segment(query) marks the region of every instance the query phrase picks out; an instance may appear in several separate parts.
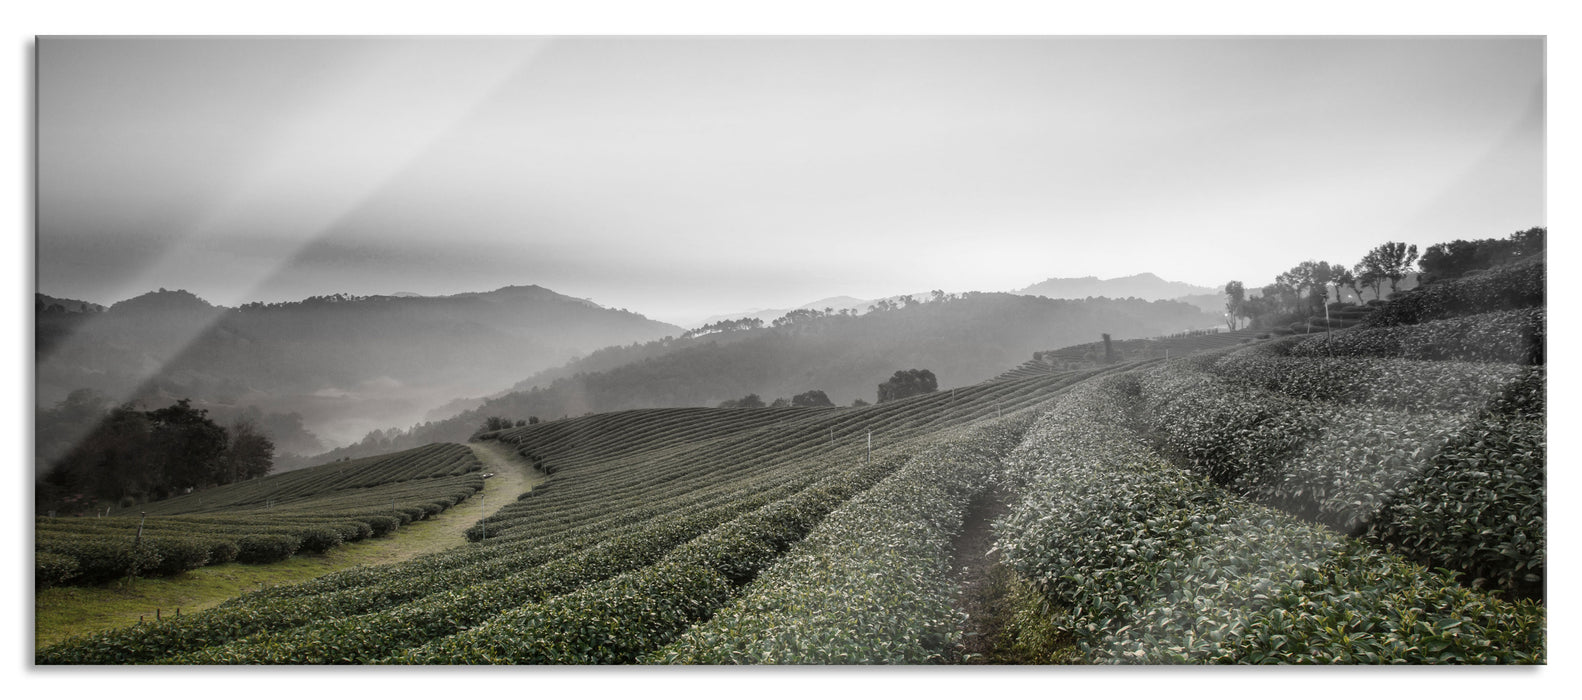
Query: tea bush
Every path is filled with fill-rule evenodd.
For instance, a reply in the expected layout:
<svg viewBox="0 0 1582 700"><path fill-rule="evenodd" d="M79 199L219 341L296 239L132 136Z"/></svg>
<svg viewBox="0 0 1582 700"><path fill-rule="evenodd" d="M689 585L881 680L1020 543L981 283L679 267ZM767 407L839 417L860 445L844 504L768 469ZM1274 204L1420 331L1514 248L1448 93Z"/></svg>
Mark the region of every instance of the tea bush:
<svg viewBox="0 0 1582 700"><path fill-rule="evenodd" d="M1359 324L1365 328L1414 324L1440 319L1483 313L1546 306L1546 265L1543 256L1449 280L1423 286L1401 293Z"/></svg>
<svg viewBox="0 0 1582 700"><path fill-rule="evenodd" d="M967 502L994 480L1000 457L1014 446L1030 419L1010 416L1003 421L924 450L899 471L832 514L744 590L737 600L665 647L643 658L648 663L725 664L914 664L934 661L959 638L961 620L954 604L957 592L949 566Z"/></svg>
<svg viewBox="0 0 1582 700"><path fill-rule="evenodd" d="M1290 346L1290 355L1302 357L1388 357L1417 360L1446 360L1524 364L1543 364L1545 360L1546 308L1539 308L1493 312L1443 320L1427 321L1416 325L1360 328L1337 332L1330 336L1316 334Z"/></svg>

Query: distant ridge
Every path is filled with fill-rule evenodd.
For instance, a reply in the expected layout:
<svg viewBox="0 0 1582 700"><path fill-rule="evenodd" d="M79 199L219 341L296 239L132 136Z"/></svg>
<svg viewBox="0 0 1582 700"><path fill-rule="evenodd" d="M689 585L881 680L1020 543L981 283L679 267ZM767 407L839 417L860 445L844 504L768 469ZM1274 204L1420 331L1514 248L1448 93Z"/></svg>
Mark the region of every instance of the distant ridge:
<svg viewBox="0 0 1582 700"><path fill-rule="evenodd" d="M1101 279L1092 276L1077 278L1052 278L1017 291L1014 293L1058 299L1081 299L1089 297L1127 298L1133 297L1151 301L1176 299L1186 296L1217 294L1219 290L1183 282L1167 281L1152 273L1145 273L1110 279Z"/></svg>
<svg viewBox="0 0 1582 700"><path fill-rule="evenodd" d="M38 297L41 311L56 305L65 310L38 314L35 329L36 405L50 407L80 388L156 408L182 397L217 416L230 418L254 406L263 414L297 415L304 428L335 443L350 442L380 426L420 420L428 409L459 396L475 396L500 389L504 378L528 376L605 347L645 342L682 333L684 329L620 309L610 309L533 284L441 296L331 294L289 302L253 302L230 308L214 305L187 291L161 289L115 303L99 313L75 312L81 303Z"/></svg>

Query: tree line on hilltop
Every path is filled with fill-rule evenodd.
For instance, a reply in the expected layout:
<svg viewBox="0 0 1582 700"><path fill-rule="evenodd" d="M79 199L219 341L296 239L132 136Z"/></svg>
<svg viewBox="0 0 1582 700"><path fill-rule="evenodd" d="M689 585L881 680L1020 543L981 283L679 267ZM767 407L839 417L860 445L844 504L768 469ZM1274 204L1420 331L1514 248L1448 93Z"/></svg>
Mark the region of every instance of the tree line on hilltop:
<svg viewBox="0 0 1582 700"><path fill-rule="evenodd" d="M1343 291L1350 290L1357 304L1365 303L1364 292L1371 290L1376 303L1386 298L1382 288L1387 281L1391 295L1401 290L1401 283L1414 275L1413 266L1417 264L1416 281L1421 284L1447 279L1543 253L1545 249L1546 228L1536 227L1514 233L1504 239L1460 240L1432 245L1420 256L1416 245L1390 241L1369 250L1360 261L1349 267L1324 261L1305 261L1280 274L1273 283L1262 287L1257 295L1251 295L1242 282L1233 280L1226 284L1225 324L1232 332L1242 326L1253 328L1272 328L1324 314L1327 305L1344 302Z"/></svg>

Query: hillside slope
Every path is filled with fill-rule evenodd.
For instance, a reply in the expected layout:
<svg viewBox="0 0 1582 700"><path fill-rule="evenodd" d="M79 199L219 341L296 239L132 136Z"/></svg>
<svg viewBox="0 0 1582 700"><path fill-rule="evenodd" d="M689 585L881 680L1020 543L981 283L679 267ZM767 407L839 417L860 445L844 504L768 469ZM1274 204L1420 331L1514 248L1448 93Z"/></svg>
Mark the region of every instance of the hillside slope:
<svg viewBox="0 0 1582 700"><path fill-rule="evenodd" d="M500 388L498 377L525 376L598 348L678 334L682 329L621 310L608 309L538 287L529 286L439 297L317 297L299 302L247 305L233 309L214 306L187 292L162 290L117 303L102 313L57 314L40 320L36 360L38 405L51 406L76 389L89 388L118 400L140 400L156 406L182 396L218 414L235 413L250 405L266 413L300 413L307 429L333 441L351 442L374 427L420 420L425 410L457 396L475 395Z"/></svg>
<svg viewBox="0 0 1582 700"><path fill-rule="evenodd" d="M771 328L727 332L604 350L519 384L520 390L488 400L482 406L449 419L419 426L390 442L361 445L328 454L332 457L355 456L428 442L466 439L488 417L552 419L600 412L659 407L711 406L755 392L767 402L815 389L824 391L835 404L875 400L876 386L901 369L920 368L933 370L941 387L963 386L989 379L1041 349L1095 339L1107 332L1118 337L1147 337L1215 323L1188 304L1130 299L1057 300L998 293L974 293L860 315L827 315Z"/></svg>

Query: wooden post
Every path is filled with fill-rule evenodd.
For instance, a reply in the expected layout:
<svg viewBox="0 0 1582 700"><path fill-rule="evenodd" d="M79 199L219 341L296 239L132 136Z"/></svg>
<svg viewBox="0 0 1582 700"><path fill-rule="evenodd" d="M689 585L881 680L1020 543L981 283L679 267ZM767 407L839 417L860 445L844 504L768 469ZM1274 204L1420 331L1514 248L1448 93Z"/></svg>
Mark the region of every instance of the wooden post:
<svg viewBox="0 0 1582 700"><path fill-rule="evenodd" d="M871 462L872 444L872 434L870 429L867 433L867 454L866 461Z"/></svg>
<svg viewBox="0 0 1582 700"><path fill-rule="evenodd" d="M138 530L134 542L134 548L140 545L141 536L144 528L144 524L146 521L146 512L141 512L142 517L140 521Z"/></svg>

